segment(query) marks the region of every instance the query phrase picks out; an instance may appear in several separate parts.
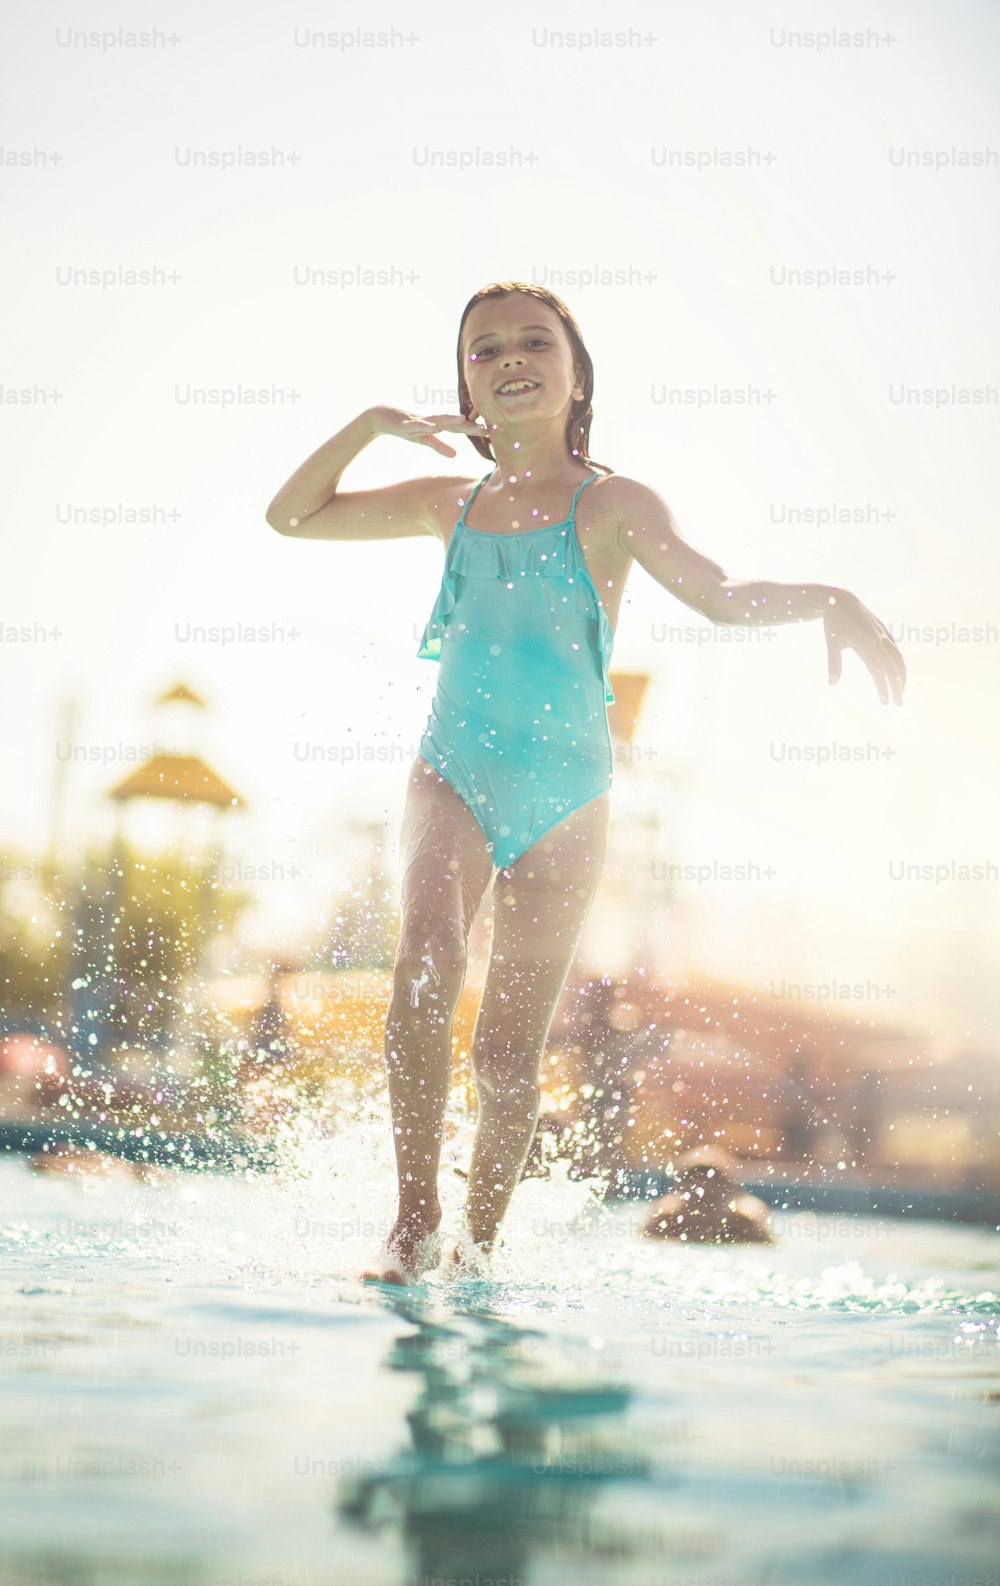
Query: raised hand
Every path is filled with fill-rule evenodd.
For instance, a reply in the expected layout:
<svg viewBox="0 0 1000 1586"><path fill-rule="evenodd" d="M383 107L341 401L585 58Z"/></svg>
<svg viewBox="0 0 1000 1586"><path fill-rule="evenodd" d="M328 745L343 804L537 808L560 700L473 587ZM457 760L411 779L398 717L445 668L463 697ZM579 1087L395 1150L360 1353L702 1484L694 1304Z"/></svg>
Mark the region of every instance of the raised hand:
<svg viewBox="0 0 1000 1586"><path fill-rule="evenodd" d="M436 431L446 431L487 436L488 432L483 424L466 418L462 415L444 414L421 417L396 408L382 406L369 409L373 429L379 434L396 436L416 443L430 446L442 455L453 457L457 455L455 448L436 438Z"/></svg>
<svg viewBox="0 0 1000 1586"><path fill-rule="evenodd" d="M890 691L895 704L902 705L906 673L905 663L895 641L884 624L851 592L840 590L823 610L823 620L828 652L829 680L832 685L841 678L843 650L852 649L859 655L874 679L881 703L888 704Z"/></svg>

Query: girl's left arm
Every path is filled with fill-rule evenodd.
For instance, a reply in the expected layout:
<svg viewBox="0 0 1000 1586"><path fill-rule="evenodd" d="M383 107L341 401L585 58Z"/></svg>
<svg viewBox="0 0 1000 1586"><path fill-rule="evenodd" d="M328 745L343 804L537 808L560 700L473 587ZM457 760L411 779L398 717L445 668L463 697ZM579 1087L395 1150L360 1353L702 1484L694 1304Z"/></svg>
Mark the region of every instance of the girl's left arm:
<svg viewBox="0 0 1000 1586"><path fill-rule="evenodd" d="M887 627L849 590L817 583L785 584L767 581L737 581L728 578L722 567L683 541L669 505L654 489L618 475L617 480L618 544L673 596L717 624L776 625L822 617L827 645L830 683L840 680L843 649L854 649L871 672L883 705L890 696L900 706L907 672L902 657Z"/></svg>

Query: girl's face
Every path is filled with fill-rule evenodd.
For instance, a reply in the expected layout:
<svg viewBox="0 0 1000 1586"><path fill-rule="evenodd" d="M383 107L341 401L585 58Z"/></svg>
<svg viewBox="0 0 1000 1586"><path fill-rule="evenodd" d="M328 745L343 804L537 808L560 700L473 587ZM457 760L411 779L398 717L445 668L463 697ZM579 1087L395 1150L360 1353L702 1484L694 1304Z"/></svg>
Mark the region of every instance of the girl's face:
<svg viewBox="0 0 1000 1586"><path fill-rule="evenodd" d="M549 306L526 294L514 293L507 296L483 300L470 311L463 328L463 368L474 411L491 427L498 426L515 433L545 420L568 416L575 390L582 393L582 382L574 372L572 349L560 317ZM504 392L504 385L526 383L523 390Z"/></svg>

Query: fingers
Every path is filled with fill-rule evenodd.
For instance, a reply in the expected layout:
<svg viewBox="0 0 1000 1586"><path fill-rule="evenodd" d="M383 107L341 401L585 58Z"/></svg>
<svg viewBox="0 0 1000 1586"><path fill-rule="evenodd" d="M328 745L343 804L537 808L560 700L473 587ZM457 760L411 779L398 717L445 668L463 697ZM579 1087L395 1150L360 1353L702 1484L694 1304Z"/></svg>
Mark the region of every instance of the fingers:
<svg viewBox="0 0 1000 1586"><path fill-rule="evenodd" d="M403 437L410 440L419 441L432 436L437 427L430 421L423 418L413 417L408 417L402 420L401 429Z"/></svg>
<svg viewBox="0 0 1000 1586"><path fill-rule="evenodd" d="M466 433L485 433L485 426L480 422L466 418L464 415L438 414L427 416L426 422L431 423L435 429L461 430Z"/></svg>
<svg viewBox="0 0 1000 1586"><path fill-rule="evenodd" d="M419 416L409 416L403 420L403 424L416 434L430 435L441 429L453 427L443 424L433 417Z"/></svg>
<svg viewBox="0 0 1000 1586"><path fill-rule="evenodd" d="M461 416L447 415L432 415L424 417L413 417L405 421L412 432L405 437L416 443L428 445L441 455L452 458L457 456L457 450L447 443L436 438L435 432L439 430L457 431L472 435L478 434L485 435L485 428L476 423Z"/></svg>
<svg viewBox="0 0 1000 1586"><path fill-rule="evenodd" d="M404 421L412 427L413 432L404 437L417 444L427 445L443 456L454 457L458 454L448 443L438 440L434 432L436 427L431 420L420 418L414 418ZM422 433L416 433L417 425L421 427Z"/></svg>
<svg viewBox="0 0 1000 1586"><path fill-rule="evenodd" d="M883 656L880 652L880 644L883 634L870 633L865 636L864 642L856 641L853 647L866 666L874 682L882 705L888 703L887 674ZM879 619L873 619L877 624Z"/></svg>
<svg viewBox="0 0 1000 1586"><path fill-rule="evenodd" d="M455 448L431 435L417 437L412 437L417 444L425 444L444 456L453 457L458 456Z"/></svg>
<svg viewBox="0 0 1000 1586"><path fill-rule="evenodd" d="M891 665L892 657L885 658L881 655L873 654L865 659L876 685L881 704L889 704L890 691L894 705L901 705L903 692L902 679L898 668Z"/></svg>
<svg viewBox="0 0 1000 1586"><path fill-rule="evenodd" d="M892 654L879 653L874 647L855 646L849 646L855 649L871 674L882 704L888 704L891 694L893 703L900 706L903 701L903 682L906 674L900 656L898 666ZM836 641L830 641L830 683L837 681L841 674L841 652L843 647ZM837 647L834 657L834 643Z"/></svg>
<svg viewBox="0 0 1000 1586"><path fill-rule="evenodd" d="M842 666L842 652L845 647L854 649L873 677L881 704L888 704L891 695L893 703L901 706L906 675L905 663L892 635L881 621L871 613L866 613L868 621L863 632L844 639L827 627L829 666L829 680L832 684L840 679Z"/></svg>
<svg viewBox="0 0 1000 1586"><path fill-rule="evenodd" d="M880 665L891 690L894 703L901 706L903 690L907 676L905 663L901 653L891 633L883 622L872 614L877 629L875 658Z"/></svg>
<svg viewBox="0 0 1000 1586"><path fill-rule="evenodd" d="M883 664L885 668L892 693L894 703L898 705L902 704L906 675L905 662L893 643L885 658Z"/></svg>
<svg viewBox="0 0 1000 1586"><path fill-rule="evenodd" d="M888 704L888 699L884 691L887 683L895 704L901 705L906 676L906 668L901 654L892 636L880 622L879 626L884 630L878 635L870 666L875 677L874 665L879 668L879 674L876 678L882 702Z"/></svg>
<svg viewBox="0 0 1000 1586"><path fill-rule="evenodd" d="M889 647L887 658L887 664L891 667L891 672L898 683L901 703L902 690L906 680L906 667L902 655L891 636L887 636Z"/></svg>

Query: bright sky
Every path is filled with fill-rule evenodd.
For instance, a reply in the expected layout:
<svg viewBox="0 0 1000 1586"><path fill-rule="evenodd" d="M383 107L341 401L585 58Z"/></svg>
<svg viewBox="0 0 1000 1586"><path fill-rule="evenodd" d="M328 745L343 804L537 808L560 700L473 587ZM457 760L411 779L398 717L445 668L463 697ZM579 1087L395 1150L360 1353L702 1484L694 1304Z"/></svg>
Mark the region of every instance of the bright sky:
<svg viewBox="0 0 1000 1586"><path fill-rule="evenodd" d="M992 966L1000 940L994 713L1000 651L996 460L1000 390L997 329L998 13L989 3L837 5L626 7L613 24L642 36L633 46L555 44L557 28L607 29L606 7L545 12L518 0L496 12L384 5L371 25L397 34L389 48L302 43L363 25L320 6L103 6L85 15L41 2L4 20L0 182L8 235L0 369L5 466L0 833L5 848L45 842L61 698L79 700L76 742L107 762L73 766L67 786L74 830L104 830L101 791L128 771L118 746L153 742L150 698L181 678L209 698L205 753L252 804L240 835L249 863L305 863L312 881L273 888L264 912L287 923L323 903L338 867L331 840L344 813L384 819L395 842L408 763L429 709L436 669L414 653L441 574L441 548L431 539L364 545L282 540L263 521L270 496L315 447L369 404L456 411L455 339L462 306L479 286L508 276L552 285L577 316L596 368L593 457L653 486L671 503L685 537L739 578L826 581L852 589L898 634L910 675L904 708L884 707L855 656L831 690L819 622L732 643L634 567L619 625L614 665L652 674L638 735L656 771L685 773L677 834L684 860L773 863L780 876L756 890L696 887L704 967L831 979L896 975L911 1003L988 1030L998 1014ZM460 467L479 478L488 465L461 439L456 464L389 438L370 445L344 477L349 489ZM992 880L905 883L889 879L890 864L988 864ZM300 393L283 405L195 406L191 391L240 387ZM881 756L838 766L790 765L788 746L838 744ZM380 769L306 760L306 744L343 754L357 742L397 754ZM670 387L774 392L753 406L668 401ZM152 270L177 280L148 286L65 284L70 272ZM279 167L194 168L200 155L267 150L298 158ZM267 644L195 642L191 627L274 624ZM518 167L431 165L433 150L476 158L513 147L529 160ZM388 271L389 286L301 285L297 274ZM861 271L866 285L791 285L790 271ZM73 511L113 516L120 509L160 509L155 524L67 522ZM817 49L790 40L833 24L868 41ZM116 31L156 27L160 43L131 48ZM621 286L562 274L623 271ZM944 401L902 400L912 388L942 388ZM862 521L800 521L836 507ZM717 162L750 149L760 164L730 168ZM675 150L712 168L669 165ZM62 399L12 401L25 388ZM902 633L943 627L946 639Z"/></svg>

